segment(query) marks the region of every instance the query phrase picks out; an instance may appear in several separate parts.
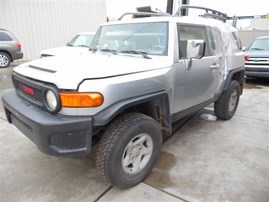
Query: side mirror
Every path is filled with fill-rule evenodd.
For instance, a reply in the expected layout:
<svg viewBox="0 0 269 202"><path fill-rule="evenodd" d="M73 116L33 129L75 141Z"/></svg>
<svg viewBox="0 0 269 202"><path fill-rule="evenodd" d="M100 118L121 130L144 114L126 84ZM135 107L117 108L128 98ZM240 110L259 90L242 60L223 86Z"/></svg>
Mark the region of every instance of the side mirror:
<svg viewBox="0 0 269 202"><path fill-rule="evenodd" d="M203 40L188 40L187 43L187 58L190 59L199 59L203 57L205 53L205 41Z"/></svg>
<svg viewBox="0 0 269 202"><path fill-rule="evenodd" d="M242 51L246 52L244 51L246 51L246 47L242 47Z"/></svg>

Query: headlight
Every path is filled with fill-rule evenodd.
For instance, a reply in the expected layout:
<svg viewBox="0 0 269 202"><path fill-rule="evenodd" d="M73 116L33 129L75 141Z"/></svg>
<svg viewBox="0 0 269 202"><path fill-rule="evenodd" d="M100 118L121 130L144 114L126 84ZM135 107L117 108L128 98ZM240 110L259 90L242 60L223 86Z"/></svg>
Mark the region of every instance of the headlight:
<svg viewBox="0 0 269 202"><path fill-rule="evenodd" d="M58 105L58 101L57 97L53 91L51 90L47 90L46 95L45 95L47 107L49 111L55 111L57 109Z"/></svg>

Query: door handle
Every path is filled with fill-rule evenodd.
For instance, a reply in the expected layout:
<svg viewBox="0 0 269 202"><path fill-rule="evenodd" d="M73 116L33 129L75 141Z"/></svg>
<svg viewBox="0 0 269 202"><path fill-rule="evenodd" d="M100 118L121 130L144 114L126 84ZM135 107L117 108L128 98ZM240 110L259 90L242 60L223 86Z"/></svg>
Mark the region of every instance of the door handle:
<svg viewBox="0 0 269 202"><path fill-rule="evenodd" d="M213 64L210 66L210 70L214 70L219 68L219 64L215 64L217 63Z"/></svg>

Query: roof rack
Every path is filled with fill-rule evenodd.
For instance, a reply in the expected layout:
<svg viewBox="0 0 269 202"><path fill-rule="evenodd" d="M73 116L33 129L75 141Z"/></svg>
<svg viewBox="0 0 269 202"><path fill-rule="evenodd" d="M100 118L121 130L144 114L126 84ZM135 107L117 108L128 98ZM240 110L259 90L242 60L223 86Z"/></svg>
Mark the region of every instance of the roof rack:
<svg viewBox="0 0 269 202"><path fill-rule="evenodd" d="M171 15L167 13L157 12L126 12L128 13L124 13L120 18L117 19L119 20L123 20L121 19L127 15L132 15L136 18L142 17L146 17L161 16L171 16Z"/></svg>
<svg viewBox="0 0 269 202"><path fill-rule="evenodd" d="M199 16L207 18L212 18L223 21L224 23L229 18L228 15L223 13L219 11L208 8L197 6L185 5L181 5L176 14L174 15L179 16L181 16L182 11L192 8L190 9L196 9L205 10L206 12L202 15Z"/></svg>

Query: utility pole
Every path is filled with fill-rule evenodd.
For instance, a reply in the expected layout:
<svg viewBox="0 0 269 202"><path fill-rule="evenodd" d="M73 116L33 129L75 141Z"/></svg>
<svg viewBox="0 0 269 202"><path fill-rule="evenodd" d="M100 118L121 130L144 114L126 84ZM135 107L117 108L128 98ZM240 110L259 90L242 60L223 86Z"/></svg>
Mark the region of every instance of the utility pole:
<svg viewBox="0 0 269 202"><path fill-rule="evenodd" d="M176 3L174 2L177 1L178 3L178 5L176 6L180 7L182 3L183 4L187 4L185 5L189 4L190 0L181 0L183 1L177 0L167 0L167 7L166 12L172 15L174 14L173 11L174 11L178 8L175 8ZM188 11L187 9L183 9L181 13L182 16L186 16L188 15Z"/></svg>

